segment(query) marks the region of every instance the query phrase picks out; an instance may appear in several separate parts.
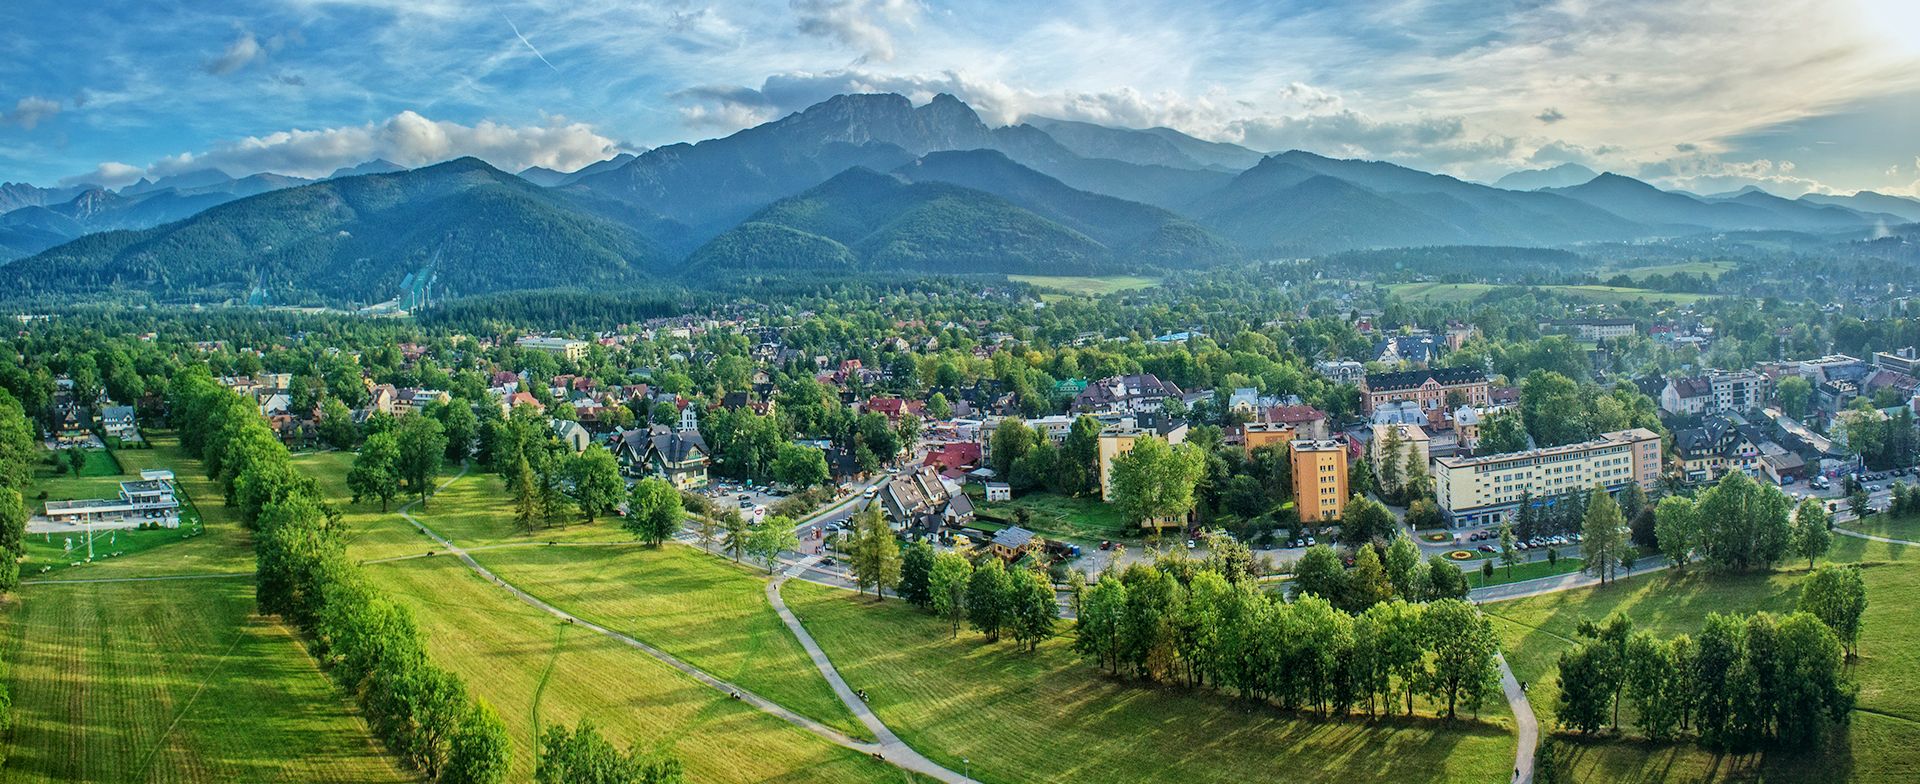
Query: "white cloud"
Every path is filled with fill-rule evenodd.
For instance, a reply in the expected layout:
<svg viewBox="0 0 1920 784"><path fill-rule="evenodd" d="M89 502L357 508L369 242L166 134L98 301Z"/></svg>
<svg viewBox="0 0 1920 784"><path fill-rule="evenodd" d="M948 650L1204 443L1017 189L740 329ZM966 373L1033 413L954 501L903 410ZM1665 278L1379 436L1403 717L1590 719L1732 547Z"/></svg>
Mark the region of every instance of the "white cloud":
<svg viewBox="0 0 1920 784"><path fill-rule="evenodd" d="M123 184L142 176L159 177L212 167L237 176L263 171L306 177L324 176L339 168L381 158L410 168L464 156L475 156L505 171L515 171L536 165L566 172L617 155L622 146L587 125L556 116L539 126L511 126L485 121L470 125L431 119L412 111L404 111L380 123L315 130L296 129L220 143L208 151L167 156L143 168L119 163L104 163L94 172L65 180Z"/></svg>
<svg viewBox="0 0 1920 784"><path fill-rule="evenodd" d="M1789 160L1758 159L1745 161L1728 161L1715 154L1693 153L1647 164L1640 169L1637 176L1658 186L1704 194L1733 191L1752 185L1774 194L1791 198L1812 192L1826 193L1833 190L1817 180L1796 173L1797 165Z"/></svg>
<svg viewBox="0 0 1920 784"><path fill-rule="evenodd" d="M229 75L258 60L264 60L267 52L252 32L242 29L229 45L223 54L204 63L203 68L207 73L214 75Z"/></svg>
<svg viewBox="0 0 1920 784"><path fill-rule="evenodd" d="M798 28L802 33L831 39L845 46L859 50L863 61L892 61L895 56L894 27L910 26L918 12L918 5L912 0L790 0L791 7L796 16Z"/></svg>
<svg viewBox="0 0 1920 784"><path fill-rule="evenodd" d="M88 184L109 187L117 187L135 182L146 173L146 169L118 162L102 162L92 172L60 179L60 185L65 186Z"/></svg>
<svg viewBox="0 0 1920 784"><path fill-rule="evenodd" d="M54 116L63 109L58 101L37 96L27 96L18 100L12 110L0 113L0 123L15 125L31 130L41 122Z"/></svg>

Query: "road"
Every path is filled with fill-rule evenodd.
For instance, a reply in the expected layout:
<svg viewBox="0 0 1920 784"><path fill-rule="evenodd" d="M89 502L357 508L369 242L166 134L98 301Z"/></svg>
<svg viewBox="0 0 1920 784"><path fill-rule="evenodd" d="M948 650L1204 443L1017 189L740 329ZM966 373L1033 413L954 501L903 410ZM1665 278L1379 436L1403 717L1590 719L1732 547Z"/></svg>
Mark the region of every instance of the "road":
<svg viewBox="0 0 1920 784"><path fill-rule="evenodd" d="M467 551L448 540L410 514L418 500L405 504L397 510L401 517L439 544L444 551L460 559L468 568L521 601L568 623L585 628L634 648L707 686L841 746L888 762L903 769L955 783L968 782L966 777L941 767L913 751L889 731L875 734L880 742L859 741L840 731L706 672L640 640L582 619L525 592L478 563ZM461 470L440 486L441 491L467 475L470 465L463 463ZM869 712L861 719L870 727L886 728ZM844 682L839 682L836 691L844 688Z"/></svg>

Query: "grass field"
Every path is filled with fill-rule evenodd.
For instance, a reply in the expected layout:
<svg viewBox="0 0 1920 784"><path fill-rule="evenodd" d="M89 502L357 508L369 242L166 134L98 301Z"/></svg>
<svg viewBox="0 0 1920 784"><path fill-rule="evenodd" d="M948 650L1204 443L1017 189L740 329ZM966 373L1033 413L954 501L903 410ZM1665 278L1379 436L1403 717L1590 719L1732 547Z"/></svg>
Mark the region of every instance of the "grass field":
<svg viewBox="0 0 1920 784"><path fill-rule="evenodd" d="M1101 276L1097 277L1018 275L1009 275L1009 280L1028 284L1037 288L1063 294L1085 296L1101 296L1123 291L1149 288L1160 284L1160 279L1140 276Z"/></svg>
<svg viewBox="0 0 1920 784"><path fill-rule="evenodd" d="M1716 279L1737 266L1733 261L1694 261L1668 264L1619 268L1607 267L1594 272L1598 278L1609 279L1617 275L1624 275L1637 283L1652 275L1671 275L1675 274L1704 275Z"/></svg>
<svg viewBox="0 0 1920 784"><path fill-rule="evenodd" d="M1866 562L1869 603L1861 645L1862 658L1852 669L1862 688L1845 738L1826 752L1780 752L1740 756L1717 754L1688 745L1654 746L1631 740L1584 740L1575 742L1575 780L1644 782L1795 781L1897 782L1920 779L1920 714L1920 657L1911 646L1910 633L1920 598L1920 573L1910 548L1836 537L1833 560ZM1530 683L1530 698L1544 725L1550 728L1557 692L1554 672L1558 655L1568 649L1581 619L1599 620L1616 611L1628 614L1637 626L1661 634L1696 633L1709 612L1791 611L1805 571L1803 567L1765 574L1713 575L1694 569L1685 574L1662 572L1625 579L1613 585L1485 605L1483 609L1493 618L1517 677Z"/></svg>
<svg viewBox="0 0 1920 784"><path fill-rule="evenodd" d="M1072 497L1046 492L1034 492L1021 495L1009 501L988 503L976 498L976 508L991 523L1014 524L1018 510L1025 509L1032 514L1025 527L1049 539L1096 545L1102 540L1135 539L1142 537L1142 529L1127 524L1116 506L1102 502L1096 497Z"/></svg>
<svg viewBox="0 0 1920 784"><path fill-rule="evenodd" d="M1874 514L1862 519L1852 520L1842 524L1841 527L1863 533L1912 541L1920 541L1920 514L1912 514L1896 517L1885 514Z"/></svg>
<svg viewBox="0 0 1920 784"><path fill-rule="evenodd" d="M204 580L26 585L5 603L3 646L10 673L15 721L6 781L323 782L411 781L374 742L349 703L284 626L253 614L252 580L244 576ZM252 571L251 544L197 461L187 458L172 438L160 436L151 450L123 450L121 460L129 474L148 468L170 468L205 520L205 534L187 539L183 530L123 531L96 539L96 553L119 549L124 555L39 576L39 565L64 557L60 537L29 536L25 576L30 579L99 579ZM30 490L57 499L109 494L120 477L82 478L41 475Z"/></svg>
<svg viewBox="0 0 1920 784"><path fill-rule="evenodd" d="M533 743L542 725L591 718L614 743L674 751L686 764L690 782L909 782L899 769L840 747L719 693L622 643L558 621L486 582L452 557L440 556L365 564L369 578L413 609L435 661L457 672L506 719L515 748L514 781L531 780ZM851 730L857 726L785 630L771 613L760 576L674 545L655 552L628 542L632 537L606 521L523 534L512 531L504 489L497 477L474 473L452 484L415 516L472 552L504 578L568 611L649 642L683 659L822 721ZM380 559L423 554L435 546L395 512L381 513L377 503L349 504L342 477L352 455L325 452L295 458L340 505L355 558ZM622 543L603 547L527 547L548 540Z"/></svg>
<svg viewBox="0 0 1920 784"><path fill-rule="evenodd" d="M784 590L789 603L853 688L866 690L875 713L917 750L955 770L970 766L974 778L989 782L1238 782L1267 779L1292 782L1503 782L1512 763L1514 742L1507 725L1490 720L1507 715L1503 704L1491 707L1488 722L1447 722L1438 719L1325 721L1295 718L1268 708L1249 709L1211 691L1137 685L1107 678L1072 654L1067 638L1057 638L1031 653L1015 651L1010 642L988 646L976 632L951 640L945 624L897 600L876 604L839 589L789 581Z"/></svg>
<svg viewBox="0 0 1920 784"><path fill-rule="evenodd" d="M1592 285L1545 285L1532 288L1602 304L1619 304L1637 301L1653 302L1668 301L1680 304L1690 304L1713 295L1665 292L1642 289ZM1493 291L1516 287L1493 284L1417 282L1388 285L1389 293L1405 301L1434 304L1462 304L1476 301Z"/></svg>
<svg viewBox="0 0 1920 784"><path fill-rule="evenodd" d="M654 549L636 545L625 547L542 547L491 550L475 555L485 566L528 592L588 620L653 644L716 676L729 681L859 738L869 734L832 692L797 641L774 612L765 595L765 581L753 567L740 567L685 547L670 546Z"/></svg>
<svg viewBox="0 0 1920 784"><path fill-rule="evenodd" d="M1580 570L1583 562L1580 558L1562 556L1557 562L1550 564L1546 561L1532 561L1514 565L1511 569L1497 560L1494 561L1494 574L1492 578L1484 578L1478 566L1468 572L1469 585L1474 588L1492 586L1546 577L1569 574ZM1497 555L1489 556L1497 559Z"/></svg>

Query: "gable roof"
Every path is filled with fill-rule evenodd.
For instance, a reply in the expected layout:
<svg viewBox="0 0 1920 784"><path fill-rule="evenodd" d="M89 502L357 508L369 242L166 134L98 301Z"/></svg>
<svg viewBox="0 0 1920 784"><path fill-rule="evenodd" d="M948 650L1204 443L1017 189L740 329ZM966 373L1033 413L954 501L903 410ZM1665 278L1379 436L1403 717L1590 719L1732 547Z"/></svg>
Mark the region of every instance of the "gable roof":
<svg viewBox="0 0 1920 784"><path fill-rule="evenodd" d="M1419 388L1431 380L1443 386L1453 386L1486 383L1487 379L1483 371L1472 368L1440 368L1393 373L1369 374L1365 377L1365 388L1372 392L1400 391Z"/></svg>
<svg viewBox="0 0 1920 784"><path fill-rule="evenodd" d="M1001 530L993 536L992 544L1014 550L1019 550L1028 546L1034 538L1034 533L1018 526L1013 526Z"/></svg>

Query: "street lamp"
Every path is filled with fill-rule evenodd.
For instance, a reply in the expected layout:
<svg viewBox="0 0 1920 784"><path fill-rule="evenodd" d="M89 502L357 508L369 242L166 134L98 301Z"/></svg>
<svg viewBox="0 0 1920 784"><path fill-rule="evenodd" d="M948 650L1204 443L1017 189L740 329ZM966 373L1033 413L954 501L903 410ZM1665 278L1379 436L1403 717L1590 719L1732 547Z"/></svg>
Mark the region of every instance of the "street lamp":
<svg viewBox="0 0 1920 784"><path fill-rule="evenodd" d="M970 759L963 757L964 777L970 779Z"/></svg>

